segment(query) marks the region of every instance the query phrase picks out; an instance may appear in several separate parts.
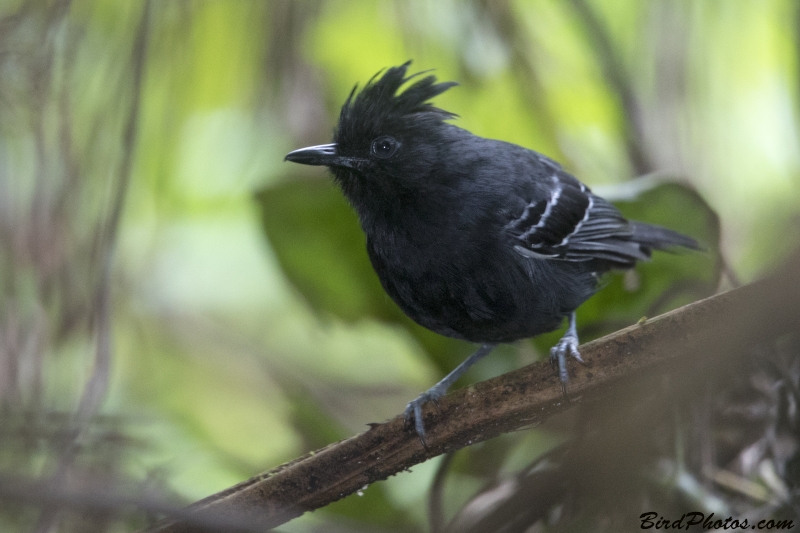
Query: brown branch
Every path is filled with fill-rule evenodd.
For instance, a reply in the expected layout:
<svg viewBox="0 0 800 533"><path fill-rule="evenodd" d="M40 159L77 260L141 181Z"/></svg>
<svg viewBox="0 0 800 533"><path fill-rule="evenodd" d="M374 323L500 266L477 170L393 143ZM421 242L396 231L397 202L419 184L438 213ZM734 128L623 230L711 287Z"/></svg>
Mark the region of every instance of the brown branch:
<svg viewBox="0 0 800 533"><path fill-rule="evenodd" d="M364 433L316 451L194 504L179 518L161 521L145 533L182 533L208 530L221 523L258 524L256 531L274 527L309 510L317 509L354 492L366 485L386 478L433 457L512 431L540 424L548 418L577 404L594 400L619 387L621 380L638 380L658 372L702 362L708 364L731 363L734 355L749 354L749 347L800 328L800 254L785 267L767 279L694 303L586 344L580 348L587 366L572 365L570 381L570 401L564 400L556 375L548 364L537 363L452 393L440 401L440 411L429 405L424 415L429 434L430 449L423 448L413 431L405 430L401 415L384 424L377 424Z"/></svg>

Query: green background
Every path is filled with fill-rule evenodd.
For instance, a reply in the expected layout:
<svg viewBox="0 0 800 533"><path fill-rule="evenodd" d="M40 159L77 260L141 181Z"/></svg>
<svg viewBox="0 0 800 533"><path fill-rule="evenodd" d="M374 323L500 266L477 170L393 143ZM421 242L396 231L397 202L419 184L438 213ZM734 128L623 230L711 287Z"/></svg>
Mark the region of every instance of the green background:
<svg viewBox="0 0 800 533"><path fill-rule="evenodd" d="M52 433L65 430L96 372L97 340L110 335L110 371L80 436L84 445L70 464L77 471L163 491L183 502L193 501L393 416L470 353L474 346L441 338L409 322L383 292L367 260L357 219L324 170L282 162L290 149L329 142L339 108L355 83L363 84L380 69L413 59L412 70L434 69L436 77L461 83L436 99L436 105L460 115L454 123L479 135L521 144L553 157L600 194L616 198L625 215L675 228L702 241L707 253L660 254L630 275L609 275L604 290L579 310L583 341L766 273L800 243L800 161L798 150L798 4L789 0L447 1L156 1L150 5L140 84L133 73L145 2L108 0L0 2L0 229L0 342L4 431L0 436L0 472L37 477L56 469L61 448ZM287 532L310 531L320 523L384 531L422 531L426 526L426 497L439 458L280 528ZM458 455L447 482L445 508L449 517L486 481L521 467L565 437L558 424L480 444ZM474 382L541 359L560 334L500 348L459 382ZM0 531L29 528L39 513L15 505L0 507ZM119 224L113 222L114 199L122 199ZM144 523L140 514L110 529ZM104 294L110 303L107 316L97 310ZM132 115L136 126L132 139L124 136ZM125 153L133 157L126 182Z"/></svg>

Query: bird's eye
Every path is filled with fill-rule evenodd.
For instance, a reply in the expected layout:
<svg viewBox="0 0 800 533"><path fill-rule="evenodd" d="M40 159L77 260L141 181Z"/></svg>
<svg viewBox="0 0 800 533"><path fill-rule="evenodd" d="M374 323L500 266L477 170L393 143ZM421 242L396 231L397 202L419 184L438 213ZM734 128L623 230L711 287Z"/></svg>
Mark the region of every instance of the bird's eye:
<svg viewBox="0 0 800 533"><path fill-rule="evenodd" d="M389 136L383 136L374 140L371 149L374 156L384 159L391 157L397 149L398 143L395 139Z"/></svg>

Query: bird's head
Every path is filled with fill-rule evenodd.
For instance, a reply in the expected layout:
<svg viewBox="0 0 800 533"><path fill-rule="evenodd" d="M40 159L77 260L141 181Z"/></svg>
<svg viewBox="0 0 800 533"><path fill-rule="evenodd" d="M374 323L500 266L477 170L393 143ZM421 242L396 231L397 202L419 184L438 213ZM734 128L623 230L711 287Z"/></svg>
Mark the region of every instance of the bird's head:
<svg viewBox="0 0 800 533"><path fill-rule="evenodd" d="M342 108L332 143L304 148L290 152L285 159L296 163L328 166L351 201L378 188L388 193L412 187L428 180L435 163L438 151L447 140L447 132L454 128L443 121L456 116L432 105L429 100L454 86L454 82L438 83L433 75L419 79L400 92L401 86L423 73L406 76L410 61L400 66L393 67L375 75L360 92L354 87Z"/></svg>

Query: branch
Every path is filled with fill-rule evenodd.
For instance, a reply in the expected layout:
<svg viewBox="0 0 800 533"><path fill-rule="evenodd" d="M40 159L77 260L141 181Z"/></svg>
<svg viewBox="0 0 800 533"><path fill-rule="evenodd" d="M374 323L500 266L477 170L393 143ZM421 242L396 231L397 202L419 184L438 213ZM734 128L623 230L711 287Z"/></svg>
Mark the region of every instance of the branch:
<svg viewBox="0 0 800 533"><path fill-rule="evenodd" d="M621 381L642 379L657 371L696 364L730 363L735 354L747 354L751 346L800 329L800 253L784 267L767 279L694 303L586 344L580 349L587 366L573 365L570 375L570 399L565 401L556 375L548 364L537 363L454 392L441 400L439 410L429 405L425 413L425 422L431 444L428 450L422 446L413 430L405 430L402 415L384 424L375 424L366 432L309 454L191 505L179 518L163 520L143 533L182 533L202 531L224 522L246 530L260 530L275 527L307 511L319 508L350 494L373 482L384 479L431 458L505 433L540 424L550 417L581 403L597 400L607 392L617 389Z"/></svg>

